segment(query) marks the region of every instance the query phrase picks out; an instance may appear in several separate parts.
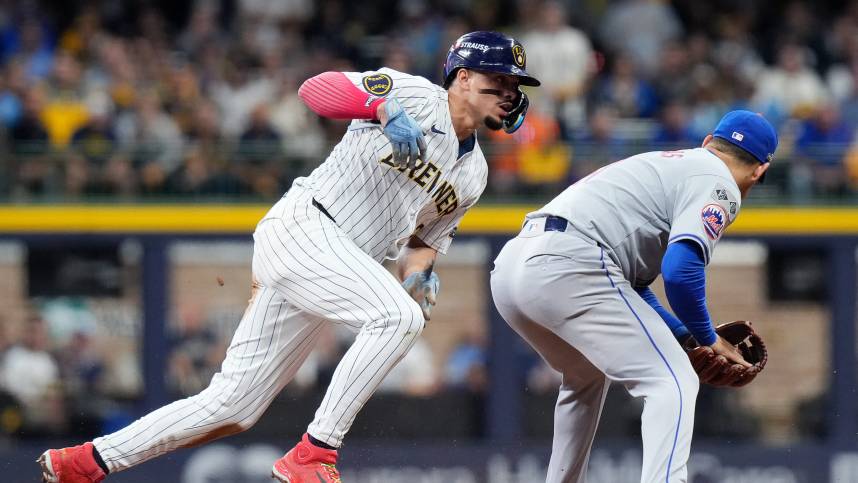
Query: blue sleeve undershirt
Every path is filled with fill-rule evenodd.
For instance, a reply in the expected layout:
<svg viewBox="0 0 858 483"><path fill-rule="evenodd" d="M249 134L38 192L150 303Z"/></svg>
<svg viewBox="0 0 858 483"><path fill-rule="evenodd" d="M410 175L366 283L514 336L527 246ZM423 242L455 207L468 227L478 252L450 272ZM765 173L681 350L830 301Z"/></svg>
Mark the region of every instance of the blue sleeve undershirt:
<svg viewBox="0 0 858 483"><path fill-rule="evenodd" d="M705 293L705 265L702 249L698 244L690 240L680 240L669 244L662 261L662 274L667 299L676 317L659 304L658 300L649 288L636 289L645 301L658 312L678 339L690 332L701 345L711 345L716 341L716 335L706 306Z"/></svg>
<svg viewBox="0 0 858 483"><path fill-rule="evenodd" d="M683 323L678 319L668 310L662 306L657 297L649 287L640 287L635 289L638 294L658 313L671 330L675 338L681 340L690 333Z"/></svg>

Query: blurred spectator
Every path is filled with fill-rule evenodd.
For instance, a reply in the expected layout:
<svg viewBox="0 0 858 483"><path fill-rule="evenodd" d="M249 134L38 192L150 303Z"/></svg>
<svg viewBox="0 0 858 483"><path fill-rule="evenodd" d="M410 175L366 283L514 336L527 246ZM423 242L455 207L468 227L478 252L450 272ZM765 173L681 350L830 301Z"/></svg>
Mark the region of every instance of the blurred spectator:
<svg viewBox="0 0 858 483"><path fill-rule="evenodd" d="M146 193L158 193L163 191L165 181L168 175L177 169L182 160L184 140L176 123L163 109L159 95L153 91L148 91L141 94L137 101L135 110L122 114L117 120L117 137L122 148L131 153L134 166L140 170L141 192Z"/></svg>
<svg viewBox="0 0 858 483"><path fill-rule="evenodd" d="M33 312L24 325L20 342L9 348L2 360L0 367L0 385L24 406L26 426L36 431L46 427L61 425L65 416L59 391L61 381L58 363L49 351L50 342L46 324L42 318Z"/></svg>
<svg viewBox="0 0 858 483"><path fill-rule="evenodd" d="M753 42L751 34L754 18L753 14L750 10L738 9L736 11L722 14L717 23L719 37L714 46L712 54L714 63L725 76L748 80L756 78L764 69L765 65Z"/></svg>
<svg viewBox="0 0 858 483"><path fill-rule="evenodd" d="M632 58L625 54L618 54L612 61L609 72L601 76L597 81L592 94L592 102L597 105L610 104L616 108L618 116L623 118L652 117L658 110L658 101L655 91L649 83L640 75Z"/></svg>
<svg viewBox="0 0 858 483"><path fill-rule="evenodd" d="M9 128L15 126L22 115L23 111L22 99L26 90L26 80L24 74L23 65L19 62L9 62L0 72L0 128Z"/></svg>
<svg viewBox="0 0 858 483"><path fill-rule="evenodd" d="M585 91L596 69L594 53L589 40L584 32L568 25L566 7L558 1L548 0L539 6L539 22L523 35L522 42L527 50L527 67L530 72L542 81L542 87L538 89L539 103L542 110L558 118L565 130L580 127L585 121Z"/></svg>
<svg viewBox="0 0 858 483"><path fill-rule="evenodd" d="M692 79L688 73L691 68L690 52L683 42L673 41L667 43L664 47L660 61L659 74L652 82L657 95L660 99L680 101L689 101L692 94Z"/></svg>
<svg viewBox="0 0 858 483"><path fill-rule="evenodd" d="M53 145L59 147L65 147L76 130L85 124L88 114L84 100L84 92L81 83L81 72L79 62L66 52L57 56L50 81L47 86L47 100L41 113L42 119L48 132L49 138Z"/></svg>
<svg viewBox="0 0 858 483"><path fill-rule="evenodd" d="M24 419L23 412L20 401L10 392L6 390L1 378L0 381L0 414L4 414L0 421L0 435L13 435L20 429ZM10 337L8 325L8 320L0 318L0 368L4 367L4 359L13 342Z"/></svg>
<svg viewBox="0 0 858 483"><path fill-rule="evenodd" d="M52 70L54 50L47 27L39 22L35 16L29 15L22 19L13 19L20 22L8 27L3 40L3 61L16 57L23 63L28 82L36 81L46 78Z"/></svg>
<svg viewBox="0 0 858 483"><path fill-rule="evenodd" d="M53 167L49 155L48 134L40 115L44 102L44 91L37 86L27 90L24 95L22 116L11 130L9 134L10 142L15 161L14 171L16 176L11 186L13 195L24 195L36 193L47 194L51 189Z"/></svg>
<svg viewBox="0 0 858 483"><path fill-rule="evenodd" d="M807 48L798 44L785 44L779 50L777 56L778 61L777 65L764 71L757 80L756 89L753 99L754 105L768 117L774 119L790 116L805 117L812 112L813 107L827 100L827 92L821 78L809 65Z"/></svg>
<svg viewBox="0 0 858 483"><path fill-rule="evenodd" d="M269 112L266 105L260 104L253 110L248 128L240 137L238 157L239 167L239 176L246 184L250 186L253 192L264 197L273 198L285 191L286 187L281 184L282 149L280 136L272 127L269 121Z"/></svg>
<svg viewBox="0 0 858 483"><path fill-rule="evenodd" d="M182 166L166 178L161 193L175 195L214 196L219 195L240 195L248 193L247 187L241 179L232 173L231 169L220 161L219 152L210 150L198 145L186 150Z"/></svg>
<svg viewBox="0 0 858 483"><path fill-rule="evenodd" d="M690 146L701 143L702 139L697 140L691 130L686 106L680 102L676 101L672 101L664 105L660 114L660 122L653 136L650 141L653 145L653 149L663 150L686 149Z"/></svg>
<svg viewBox="0 0 858 483"><path fill-rule="evenodd" d="M79 13L74 19L70 27L62 33L58 41L58 45L61 50L70 54L78 58L83 58L92 51L97 38L101 33L101 17L97 6L93 4L82 5Z"/></svg>
<svg viewBox="0 0 858 483"><path fill-rule="evenodd" d="M448 387L465 390L471 393L485 393L488 383L488 374L486 348L486 341L482 335L472 332L465 335L463 339L452 351L448 357L445 367L445 381Z"/></svg>
<svg viewBox="0 0 858 483"><path fill-rule="evenodd" d="M86 101L89 121L72 135L71 146L73 155L69 158L66 168L66 194L113 194L130 195L134 188L134 177L129 159L117 151L117 139L113 128L112 103L106 92L93 91Z"/></svg>
<svg viewBox="0 0 858 483"><path fill-rule="evenodd" d="M192 58L197 57L206 45L219 44L223 39L222 33L217 23L217 2L195 2L192 11L190 19L186 28L177 39L177 46Z"/></svg>
<svg viewBox="0 0 858 483"><path fill-rule="evenodd" d="M445 19L425 0L406 0L398 3L402 20L394 35L402 38L402 42L392 42L387 47L399 53L407 60L408 66L395 66L389 57L379 64L401 71L423 76L434 81L440 76L440 63L438 57L438 52L445 52L449 45L443 37Z"/></svg>
<svg viewBox="0 0 858 483"><path fill-rule="evenodd" d="M284 154L294 158L312 159L317 162L325 155L324 151L327 145L323 130L320 125L320 117L310 111L297 95L298 85L304 79L298 79L296 73L288 70L283 77L277 98L272 107L269 121L272 127L282 139Z"/></svg>
<svg viewBox="0 0 858 483"><path fill-rule="evenodd" d="M501 176L514 176L512 187L524 195L548 191L553 192L564 189L567 178L570 160L569 146L561 142L560 125L553 116L543 114L539 108L530 108L523 126L511 137L502 131L490 133L496 144L504 144L504 149L499 149L493 162L492 176L494 180Z"/></svg>
<svg viewBox="0 0 858 483"><path fill-rule="evenodd" d="M255 106L267 102L273 97L276 87L274 80L263 77L255 77L247 65L241 65L231 58L224 66L224 78L215 82L211 89L211 94L221 113L222 124L221 129L223 134L228 138L237 139L247 126L251 112Z"/></svg>
<svg viewBox="0 0 858 483"><path fill-rule="evenodd" d="M616 131L617 116L616 111L612 106L598 106L590 116L588 129L577 136L573 142L572 163L570 174L570 184L605 165L623 158L627 155L627 143Z"/></svg>
<svg viewBox="0 0 858 483"><path fill-rule="evenodd" d="M169 387L178 394L185 396L195 394L208 386L210 379L219 368L226 348L218 339L206 319L202 307L194 304L188 304L179 309L179 316L169 338L170 354L167 378Z"/></svg>
<svg viewBox="0 0 858 483"><path fill-rule="evenodd" d="M795 150L796 162L806 165L806 170L794 170L793 187L797 190L806 191L805 183L810 181L816 193L824 195L843 194L848 188L847 179L843 176L844 172L843 166L845 154L854 137L854 128L846 124L840 117L837 107L832 104L825 104L818 107L813 116L802 123L797 137ZM810 179L794 179L800 174Z"/></svg>
<svg viewBox="0 0 858 483"><path fill-rule="evenodd" d="M67 343L60 348L57 354L60 370L65 391L71 397L84 400L103 393L102 381L105 371L105 362L93 336L92 329L80 329L74 331Z"/></svg>
<svg viewBox="0 0 858 483"><path fill-rule="evenodd" d="M644 74L654 77L658 66L662 48L668 41L678 39L682 33L682 26L671 5L667 2L660 0L624 0L611 3L602 19L599 31L600 41L615 53L621 52L630 56L632 62L639 66Z"/></svg>

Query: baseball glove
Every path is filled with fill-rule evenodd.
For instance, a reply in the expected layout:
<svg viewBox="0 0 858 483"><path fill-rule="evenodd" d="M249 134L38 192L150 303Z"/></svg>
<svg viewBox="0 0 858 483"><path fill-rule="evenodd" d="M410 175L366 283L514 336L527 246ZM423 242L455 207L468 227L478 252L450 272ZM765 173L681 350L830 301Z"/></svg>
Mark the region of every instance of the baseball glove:
<svg viewBox="0 0 858 483"><path fill-rule="evenodd" d="M752 365L747 368L739 364L728 361L724 356L715 354L709 346L700 346L693 337L689 337L683 344L693 367L699 377L701 383L705 383L714 386L726 386L739 387L750 383L765 367L767 360L767 351L763 340L754 330L750 322L744 321L735 321L720 325L715 328L718 335L731 344L737 347L745 360Z"/></svg>

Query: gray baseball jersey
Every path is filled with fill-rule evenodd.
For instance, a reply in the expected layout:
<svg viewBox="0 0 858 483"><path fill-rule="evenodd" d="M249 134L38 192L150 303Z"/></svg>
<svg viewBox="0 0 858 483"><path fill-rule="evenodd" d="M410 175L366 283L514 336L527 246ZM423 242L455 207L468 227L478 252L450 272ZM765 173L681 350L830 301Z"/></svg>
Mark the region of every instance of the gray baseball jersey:
<svg viewBox="0 0 858 483"><path fill-rule="evenodd" d="M737 216L741 203L739 188L725 164L707 149L699 148L677 151L661 151L644 153L610 164L571 186L540 210L529 214L528 218L545 215L554 215L564 217L579 231L604 247L607 254L621 267L626 278L636 286L647 286L659 275L661 262L669 242L684 239L692 240L700 245L707 265L714 248L724 230Z"/></svg>
<svg viewBox="0 0 858 483"><path fill-rule="evenodd" d="M555 410L555 432L546 483L582 483L587 481L587 463L604 401L611 381L623 384L631 395L645 400L642 418L643 458L640 482L687 482L687 467L699 381L685 353L657 312L633 288L648 285L660 272L661 260L669 242L688 239L700 245L707 261L727 225L735 219L739 209L739 189L726 165L707 149L646 153L615 162L573 185L541 209L529 214L520 236L508 242L497 257L491 279L492 294L500 315L563 377ZM561 216L569 223L550 223L546 215Z"/></svg>

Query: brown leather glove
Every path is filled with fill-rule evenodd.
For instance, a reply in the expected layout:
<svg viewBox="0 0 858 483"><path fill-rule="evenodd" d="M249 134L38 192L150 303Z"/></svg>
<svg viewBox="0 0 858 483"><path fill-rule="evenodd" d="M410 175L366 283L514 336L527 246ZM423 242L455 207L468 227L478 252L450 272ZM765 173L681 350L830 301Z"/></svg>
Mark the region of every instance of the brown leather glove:
<svg viewBox="0 0 858 483"><path fill-rule="evenodd" d="M743 357L752 367L747 367L728 361L723 355L715 355L714 351L708 346L702 346L690 335L682 344L687 353L693 367L699 376L700 382L715 386L726 386L739 387L750 383L765 367L767 360L767 351L764 343L760 336L755 332L749 321L735 321L720 325L715 328L717 334L723 339L737 347Z"/></svg>

